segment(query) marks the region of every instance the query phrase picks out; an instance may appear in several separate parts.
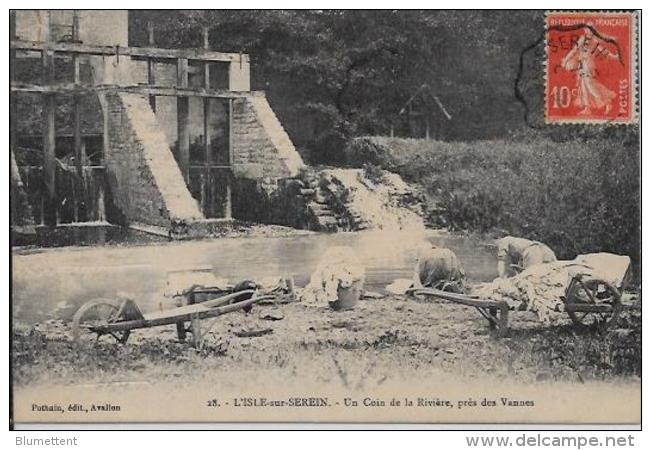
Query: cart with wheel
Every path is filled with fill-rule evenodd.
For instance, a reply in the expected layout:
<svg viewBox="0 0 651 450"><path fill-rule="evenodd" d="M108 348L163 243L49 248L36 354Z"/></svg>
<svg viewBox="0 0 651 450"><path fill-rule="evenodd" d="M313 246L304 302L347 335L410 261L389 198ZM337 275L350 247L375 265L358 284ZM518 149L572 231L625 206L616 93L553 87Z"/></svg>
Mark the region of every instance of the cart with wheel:
<svg viewBox="0 0 651 450"><path fill-rule="evenodd" d="M200 303L188 302L184 306L143 314L135 302L131 299L123 299L118 306L112 301L102 299L89 301L80 307L75 314L72 321L73 339L78 342L91 338L98 339L103 336L109 336L121 343L126 343L132 330L171 325L176 325L179 341L185 341L187 331L192 334L192 343L195 347L200 348L206 335L214 325L219 316L250 307L256 303L273 298L273 295L261 295L259 291L254 289L248 289L223 295L223 291L218 288L192 289L192 296L200 294L206 297L215 297Z"/></svg>
<svg viewBox="0 0 651 450"><path fill-rule="evenodd" d="M576 273L570 280L562 297L562 308L569 316L575 326L584 328L593 327L603 330L614 324L623 308L622 299L623 286L617 287L604 279L589 273ZM482 299L475 296L448 292L436 289L423 288L412 290L414 295L436 298L476 308L481 315L487 319L491 328L496 330L499 336L504 336L507 332L510 307L506 301L498 301L487 299Z"/></svg>

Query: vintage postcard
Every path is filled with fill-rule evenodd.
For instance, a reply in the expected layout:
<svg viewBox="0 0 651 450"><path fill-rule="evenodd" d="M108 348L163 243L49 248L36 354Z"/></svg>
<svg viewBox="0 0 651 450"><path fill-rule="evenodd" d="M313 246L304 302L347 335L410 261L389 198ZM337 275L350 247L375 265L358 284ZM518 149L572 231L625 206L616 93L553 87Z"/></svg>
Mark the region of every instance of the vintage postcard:
<svg viewBox="0 0 651 450"><path fill-rule="evenodd" d="M172 429L179 424L271 424L292 429L296 424L437 427L517 424L522 427L607 425L639 430L641 423L641 181L639 43L639 11L309 10L11 10L10 19L11 428L44 429L55 426L116 428L150 423Z"/></svg>

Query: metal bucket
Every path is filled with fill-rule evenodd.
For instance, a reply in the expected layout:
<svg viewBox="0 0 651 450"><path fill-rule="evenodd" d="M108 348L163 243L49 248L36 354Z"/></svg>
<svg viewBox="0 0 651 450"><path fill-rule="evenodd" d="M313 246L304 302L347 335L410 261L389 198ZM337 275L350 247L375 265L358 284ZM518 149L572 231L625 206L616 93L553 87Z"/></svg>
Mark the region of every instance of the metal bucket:
<svg viewBox="0 0 651 450"><path fill-rule="evenodd" d="M363 288L363 280L359 280L352 283L352 285L348 287L338 287L337 292L337 300L329 303L330 307L335 310L349 310L354 308L361 296Z"/></svg>

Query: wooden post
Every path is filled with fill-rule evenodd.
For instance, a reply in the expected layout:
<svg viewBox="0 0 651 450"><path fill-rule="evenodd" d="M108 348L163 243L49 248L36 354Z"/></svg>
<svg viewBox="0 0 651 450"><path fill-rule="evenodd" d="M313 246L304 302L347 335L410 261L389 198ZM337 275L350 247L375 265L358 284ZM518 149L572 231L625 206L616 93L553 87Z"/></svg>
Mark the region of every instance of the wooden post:
<svg viewBox="0 0 651 450"><path fill-rule="evenodd" d="M74 154L76 171L80 181L83 180L83 164L84 158L82 154L81 116L80 105L80 96L75 94L73 99L74 105ZM73 53L74 81L75 85L81 85L80 62L79 55ZM73 23L73 39L75 42L79 42L79 29L77 12L74 10Z"/></svg>
<svg viewBox="0 0 651 450"><path fill-rule="evenodd" d="M203 125L205 165L204 178L202 185L202 206L205 217L212 217L213 213L214 191L214 186L215 180L212 172L213 158L211 149L210 124L211 119L210 108L210 98L204 96L203 101L203 115L204 121ZM203 68L204 70L203 83L206 90L210 90L210 66L208 62L204 62ZM208 27L203 27L203 48L209 51L209 34Z"/></svg>
<svg viewBox="0 0 651 450"><path fill-rule="evenodd" d="M210 89L210 66L208 60L204 64L204 89ZM209 50L209 31L208 27L203 27L203 46L204 50Z"/></svg>
<svg viewBox="0 0 651 450"><path fill-rule="evenodd" d="M155 85L155 61L151 58L147 58L147 62L148 84L151 86ZM148 38L148 43L150 47L155 47L154 38L154 28L152 22L147 22ZM149 101L150 105L153 111L156 112L156 97L153 95L149 95Z"/></svg>
<svg viewBox="0 0 651 450"><path fill-rule="evenodd" d="M10 112L9 116L10 122L10 150L15 158L15 151L17 147L16 138L17 138L16 129L18 111L17 110L17 95L10 90ZM10 81L12 84L15 80L15 70L16 50L10 50L10 62L9 66L10 74ZM10 11L10 39L14 40L17 39L16 32L16 11Z"/></svg>
<svg viewBox="0 0 651 450"><path fill-rule="evenodd" d="M179 96L177 99L177 117L178 131L177 135L178 143L178 159L180 168L184 178L188 183L189 179L189 158L190 136L189 111L189 98L186 96ZM188 88L188 60L185 58L179 58L177 61L177 87Z"/></svg>
<svg viewBox="0 0 651 450"><path fill-rule="evenodd" d="M56 102L55 94L46 94L42 96L43 102L42 116L43 124L42 130L43 144L43 179L46 190L44 221L46 225L56 225L57 221L56 188L56 156L55 152L56 140L55 120ZM52 84L54 80L54 55L46 51L42 51L42 65L45 84Z"/></svg>
<svg viewBox="0 0 651 450"><path fill-rule="evenodd" d="M185 342L186 336L185 322L181 321L176 323L177 332L178 338L181 343Z"/></svg>
<svg viewBox="0 0 651 450"><path fill-rule="evenodd" d="M10 10L10 31L9 29L10 35L10 39L12 40L16 40L19 38L16 34L16 11L14 10Z"/></svg>
<svg viewBox="0 0 651 450"><path fill-rule="evenodd" d="M202 204L204 215L207 217L211 217L213 213L213 206L214 198L213 194L214 190L214 182L215 182L212 171L213 160L211 148L210 123L211 119L210 98L203 98L203 124L205 163L204 179L202 195Z"/></svg>
<svg viewBox="0 0 651 450"><path fill-rule="evenodd" d="M191 326L193 341L193 346L198 349L202 348L201 320L196 312L191 315Z"/></svg>
<svg viewBox="0 0 651 450"><path fill-rule="evenodd" d="M224 218L231 219L232 217L232 167L234 158L233 155L233 108L233 99L229 99L228 118L229 123L228 144L228 168L225 179L225 195L223 213L224 211Z"/></svg>
<svg viewBox="0 0 651 450"><path fill-rule="evenodd" d="M47 35L46 35L44 40L49 42L53 41L54 36L52 10L48 10L47 15L47 26L46 31Z"/></svg>
<svg viewBox="0 0 651 450"><path fill-rule="evenodd" d="M80 178L83 176L83 165L85 160L84 147L82 139L81 122L81 112L80 97L76 94L74 97L74 150L75 166L77 174Z"/></svg>
<svg viewBox="0 0 651 450"><path fill-rule="evenodd" d="M203 80L204 88L209 91L210 87L210 63L206 60L203 65L204 75ZM203 27L203 50L209 50L209 32L208 27Z"/></svg>
<svg viewBox="0 0 651 450"><path fill-rule="evenodd" d="M87 203L87 198L85 190L83 167L85 159L84 153L85 149L83 144L81 126L81 96L77 94L73 96L73 113L74 127L73 132L74 144L74 160L76 172L76 178L73 178L73 186L74 208L75 222L87 217L86 207ZM77 86L81 85L80 55L72 54L73 72L73 83ZM75 43L80 43L79 28L79 20L78 11L74 10L73 15L72 38Z"/></svg>
<svg viewBox="0 0 651 450"><path fill-rule="evenodd" d="M74 158L76 173L73 189L75 196L75 220L78 221L86 216L85 210L86 200L83 167L85 158L83 154L84 150L81 129L81 118L80 97L75 94L74 99Z"/></svg>
<svg viewBox="0 0 651 450"><path fill-rule="evenodd" d="M499 322L499 335L502 337L506 336L508 333L509 305L505 302L501 302L499 306L500 311Z"/></svg>
<svg viewBox="0 0 651 450"><path fill-rule="evenodd" d="M177 86L183 88L188 88L188 58L177 58Z"/></svg>
<svg viewBox="0 0 651 450"><path fill-rule="evenodd" d="M78 10L73 10L73 20L72 29L73 41L76 42L80 42L79 35L79 14Z"/></svg>
<svg viewBox="0 0 651 450"><path fill-rule="evenodd" d="M492 319L493 320L489 320L489 328L494 330L497 326L496 322L498 319L497 311L498 311L497 307L492 307L492 306L488 308L489 310L489 315Z"/></svg>
<svg viewBox="0 0 651 450"><path fill-rule="evenodd" d="M48 225L56 225L57 220L56 189L56 169L55 144L56 140L55 119L56 102L53 94L43 95L43 149L44 153L43 168L43 178L47 196L46 200L45 223Z"/></svg>

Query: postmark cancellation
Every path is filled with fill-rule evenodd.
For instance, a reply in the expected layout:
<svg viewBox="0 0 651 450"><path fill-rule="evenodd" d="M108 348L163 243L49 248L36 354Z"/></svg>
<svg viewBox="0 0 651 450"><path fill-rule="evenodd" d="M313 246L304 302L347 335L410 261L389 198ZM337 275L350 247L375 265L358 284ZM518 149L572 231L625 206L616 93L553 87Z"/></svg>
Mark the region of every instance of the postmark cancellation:
<svg viewBox="0 0 651 450"><path fill-rule="evenodd" d="M545 60L546 66L545 89L545 122L553 124L572 123L595 124L629 124L637 122L637 14L633 12L574 12L555 11L546 13L545 24Z"/></svg>

